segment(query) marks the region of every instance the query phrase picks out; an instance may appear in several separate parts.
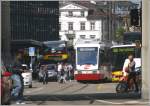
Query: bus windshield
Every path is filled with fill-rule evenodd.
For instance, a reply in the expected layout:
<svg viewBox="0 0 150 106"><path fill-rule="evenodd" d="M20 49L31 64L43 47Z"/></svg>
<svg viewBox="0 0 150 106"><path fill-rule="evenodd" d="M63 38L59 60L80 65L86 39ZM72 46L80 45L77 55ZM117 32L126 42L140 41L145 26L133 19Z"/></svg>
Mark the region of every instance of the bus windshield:
<svg viewBox="0 0 150 106"><path fill-rule="evenodd" d="M94 65L97 64L97 56L98 48L96 47L81 47L77 48L77 64L79 65L90 64Z"/></svg>
<svg viewBox="0 0 150 106"><path fill-rule="evenodd" d="M64 43L58 43L60 42L56 43L51 43L45 44L46 48L45 48L44 52L49 52L53 50L58 51L65 51L66 48Z"/></svg>

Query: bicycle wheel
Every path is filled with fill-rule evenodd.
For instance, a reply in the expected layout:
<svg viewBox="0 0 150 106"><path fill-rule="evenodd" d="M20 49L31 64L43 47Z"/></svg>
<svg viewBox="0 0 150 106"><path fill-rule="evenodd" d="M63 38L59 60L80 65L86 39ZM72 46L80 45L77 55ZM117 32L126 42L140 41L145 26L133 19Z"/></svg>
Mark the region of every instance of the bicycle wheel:
<svg viewBox="0 0 150 106"><path fill-rule="evenodd" d="M116 87L116 92L119 93L123 93L127 91L127 84L124 82L119 83Z"/></svg>

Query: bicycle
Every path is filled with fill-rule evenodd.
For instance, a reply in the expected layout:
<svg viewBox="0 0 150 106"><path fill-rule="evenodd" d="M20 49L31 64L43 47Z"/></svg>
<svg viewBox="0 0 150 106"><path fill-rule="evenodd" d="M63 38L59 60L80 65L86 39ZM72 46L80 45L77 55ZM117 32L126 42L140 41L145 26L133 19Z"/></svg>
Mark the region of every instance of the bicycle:
<svg viewBox="0 0 150 106"><path fill-rule="evenodd" d="M129 82L130 83L127 83L128 77L129 76L123 76L120 80L120 81L116 87L116 92L118 93L122 93L135 92L136 90L135 84L132 77ZM142 83L140 82L142 82L141 79L142 81L141 76L141 67L137 67L133 73L135 74L135 79L138 87L138 91L141 92Z"/></svg>

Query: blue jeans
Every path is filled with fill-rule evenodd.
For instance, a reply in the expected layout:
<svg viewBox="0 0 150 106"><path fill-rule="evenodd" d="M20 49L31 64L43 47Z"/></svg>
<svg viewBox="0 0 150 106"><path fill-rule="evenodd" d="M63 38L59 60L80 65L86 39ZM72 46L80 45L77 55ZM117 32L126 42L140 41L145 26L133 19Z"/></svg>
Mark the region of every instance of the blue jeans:
<svg viewBox="0 0 150 106"><path fill-rule="evenodd" d="M13 88L11 94L13 98L17 101L21 99L20 95L21 87L19 86L17 86Z"/></svg>
<svg viewBox="0 0 150 106"><path fill-rule="evenodd" d="M11 95L13 98L14 99L17 101L21 101L23 98L23 89L24 89L20 79L20 76L19 76L15 74L13 75L11 76L13 77L11 77L13 81L13 88L11 94Z"/></svg>

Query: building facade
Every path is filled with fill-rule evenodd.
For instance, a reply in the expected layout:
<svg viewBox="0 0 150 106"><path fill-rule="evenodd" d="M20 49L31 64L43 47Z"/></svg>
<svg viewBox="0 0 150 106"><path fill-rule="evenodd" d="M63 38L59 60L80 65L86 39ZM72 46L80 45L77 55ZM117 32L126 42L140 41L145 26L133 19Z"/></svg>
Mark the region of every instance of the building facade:
<svg viewBox="0 0 150 106"><path fill-rule="evenodd" d="M59 38L58 26L59 20L59 2L57 1L10 1L10 13L11 35L11 40L23 40L30 39L32 40L43 41L58 40Z"/></svg>
<svg viewBox="0 0 150 106"><path fill-rule="evenodd" d="M79 39L97 39L102 40L102 19L100 16L98 19L96 15L95 18L88 17L90 16L89 8L86 7L78 4L76 3L70 2L66 2L68 3L63 4L63 6L61 5L59 10L60 14L59 19L59 35L61 40L70 41L74 44Z"/></svg>

